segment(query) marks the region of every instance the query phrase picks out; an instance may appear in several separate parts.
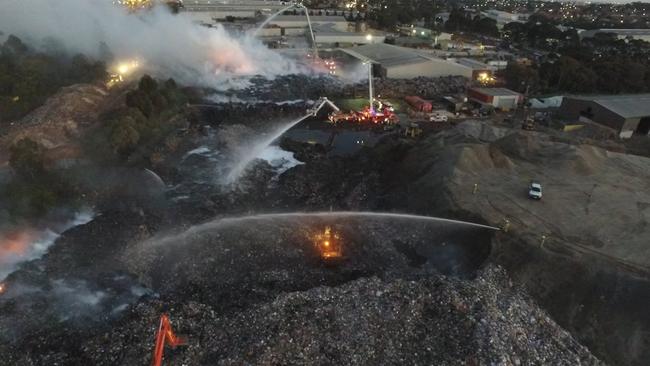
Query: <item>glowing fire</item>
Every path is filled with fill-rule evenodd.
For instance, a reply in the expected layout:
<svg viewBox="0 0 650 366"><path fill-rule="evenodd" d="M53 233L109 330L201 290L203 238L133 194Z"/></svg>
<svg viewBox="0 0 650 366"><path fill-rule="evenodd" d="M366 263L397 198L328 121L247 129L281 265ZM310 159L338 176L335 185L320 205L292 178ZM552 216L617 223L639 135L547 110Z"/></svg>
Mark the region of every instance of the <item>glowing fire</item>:
<svg viewBox="0 0 650 366"><path fill-rule="evenodd" d="M125 7L133 11L133 10L142 9L152 6L153 1L149 0L118 0L113 2L117 4Z"/></svg>
<svg viewBox="0 0 650 366"><path fill-rule="evenodd" d="M132 59L118 62L111 68L112 72L108 81L107 84L108 87L112 87L116 84L123 82L127 76L131 74L140 67L140 61L136 59Z"/></svg>
<svg viewBox="0 0 650 366"><path fill-rule="evenodd" d="M4 293L6 289L6 285L4 283L0 283L0 295Z"/></svg>
<svg viewBox="0 0 650 366"><path fill-rule="evenodd" d="M342 256L342 244L340 236L337 232L332 231L331 227L327 226L322 233L321 231L314 236L314 241L316 246L319 251L322 258L327 259L331 259L338 258Z"/></svg>
<svg viewBox="0 0 650 366"><path fill-rule="evenodd" d="M12 232L4 236L0 237L0 264L8 262L15 258L25 255L28 251L30 242L32 238L26 231L18 231L16 232Z"/></svg>

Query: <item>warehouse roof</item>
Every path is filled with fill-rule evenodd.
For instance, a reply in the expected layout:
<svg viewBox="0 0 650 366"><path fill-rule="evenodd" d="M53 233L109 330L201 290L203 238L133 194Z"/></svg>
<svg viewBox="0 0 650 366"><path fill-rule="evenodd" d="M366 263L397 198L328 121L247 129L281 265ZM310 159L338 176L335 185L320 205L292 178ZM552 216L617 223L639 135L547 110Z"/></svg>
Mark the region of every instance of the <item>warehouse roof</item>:
<svg viewBox="0 0 650 366"><path fill-rule="evenodd" d="M596 103L609 110L625 118L638 118L650 116L650 94L629 94L625 95L573 96L568 96L567 98L589 101Z"/></svg>
<svg viewBox="0 0 650 366"><path fill-rule="evenodd" d="M491 66L479 61L473 59L465 58L460 58L454 61L464 66L470 67L471 68L475 70L485 70L493 68Z"/></svg>
<svg viewBox="0 0 650 366"><path fill-rule="evenodd" d="M432 61L432 59L421 55L407 48L395 46L383 43L377 43L349 48L343 48L342 51L362 60L369 60L375 63L378 63L384 66L389 66L406 65Z"/></svg>
<svg viewBox="0 0 650 366"><path fill-rule="evenodd" d="M486 95L497 96L517 96L522 95L519 93L506 88L488 88L477 87L471 89L474 90L478 92Z"/></svg>
<svg viewBox="0 0 650 366"><path fill-rule="evenodd" d="M592 37L596 35L594 34L601 33L614 33L620 36L646 36L650 35L650 29L593 29L591 30L586 30L579 33L580 37Z"/></svg>
<svg viewBox="0 0 650 366"><path fill-rule="evenodd" d="M336 15L311 15L310 18L311 22L347 22L346 18L340 15L334 16ZM298 22L307 22L306 16L302 15L277 15L270 23L274 21L281 22L289 22L293 21Z"/></svg>

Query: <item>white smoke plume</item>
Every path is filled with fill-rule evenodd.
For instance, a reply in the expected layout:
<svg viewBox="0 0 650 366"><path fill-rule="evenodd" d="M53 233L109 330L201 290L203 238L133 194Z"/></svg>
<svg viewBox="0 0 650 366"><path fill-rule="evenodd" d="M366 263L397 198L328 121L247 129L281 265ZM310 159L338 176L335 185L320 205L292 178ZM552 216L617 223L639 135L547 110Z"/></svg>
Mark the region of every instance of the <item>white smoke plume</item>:
<svg viewBox="0 0 650 366"><path fill-rule="evenodd" d="M7 276L18 268L20 264L35 259L42 257L60 236L65 231L73 227L84 224L93 219L94 213L87 208L75 214L73 218L60 222L51 222L48 226L39 228L29 228L25 227L13 228L4 227L0 225L0 281L4 280Z"/></svg>
<svg viewBox="0 0 650 366"><path fill-rule="evenodd" d="M303 71L294 62L267 48L258 40L249 35L233 36L220 26L208 28L196 24L182 14L174 15L164 6L157 6L152 9L133 14L107 0L4 0L0 13L0 31L6 35L13 34L33 45L42 44L44 39L54 38L70 52L81 53L97 58L102 57L100 44L105 44L113 55L119 59L142 59L148 72L161 77L173 77L184 84L214 87L221 90L245 86L247 77L259 74L268 78Z"/></svg>

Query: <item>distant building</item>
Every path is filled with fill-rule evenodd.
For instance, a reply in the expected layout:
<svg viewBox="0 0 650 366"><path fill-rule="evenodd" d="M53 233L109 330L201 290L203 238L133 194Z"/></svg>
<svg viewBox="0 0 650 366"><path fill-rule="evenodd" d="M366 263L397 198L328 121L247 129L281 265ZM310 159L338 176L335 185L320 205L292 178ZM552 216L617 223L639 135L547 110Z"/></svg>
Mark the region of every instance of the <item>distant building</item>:
<svg viewBox="0 0 650 366"><path fill-rule="evenodd" d="M303 14L298 15L279 15L272 19L268 24L269 27L274 27L284 29L283 35L304 33L308 27L307 17ZM318 15L309 17L313 27L326 27L335 31L344 32L348 32L353 25L348 22L344 16Z"/></svg>
<svg viewBox="0 0 650 366"><path fill-rule="evenodd" d="M646 135L650 132L650 94L634 94L632 95L579 96L567 96L563 98L559 113L562 118L570 120L580 120L593 122L607 126L617 131L620 138L630 138L633 134Z"/></svg>
<svg viewBox="0 0 650 366"><path fill-rule="evenodd" d="M219 2L212 0L194 0L190 1L185 1L184 5L181 9L179 16L189 18L198 23L208 25L213 25L219 21L230 17L244 19L253 19L259 14L269 15L278 11L288 6L281 1L248 0L239 2L236 4L223 2Z"/></svg>
<svg viewBox="0 0 650 366"><path fill-rule="evenodd" d="M346 47L376 43L383 43L385 39L385 35L376 33L372 34L368 33L348 32L343 32L328 28L314 28L314 34L316 42L319 47Z"/></svg>
<svg viewBox="0 0 650 366"><path fill-rule="evenodd" d="M414 26L400 26L398 28L400 35L407 36L427 38L431 38L432 36L432 30L427 28Z"/></svg>
<svg viewBox="0 0 650 366"><path fill-rule="evenodd" d="M488 18L495 20L499 29L500 29L506 24L513 22L518 22L523 23L528 20L528 14L515 13L511 13L503 11L495 10L496 9L491 9L482 13L482 15Z"/></svg>
<svg viewBox="0 0 650 366"><path fill-rule="evenodd" d="M412 49L381 43L341 49L341 50L349 55L362 61L371 61L374 65L374 71L375 75L387 78L396 78L401 79L421 77L462 76L470 78L472 75L472 69L465 66L438 58L421 54Z"/></svg>
<svg viewBox="0 0 650 366"><path fill-rule="evenodd" d="M476 80L480 78L483 73L483 77L491 75L495 68L489 65L474 59L466 58L460 58L453 60L457 63L466 67L470 68L472 71L472 79Z"/></svg>
<svg viewBox="0 0 650 366"><path fill-rule="evenodd" d="M467 94L469 100L480 104L504 110L514 109L523 99L523 94L504 88L481 88L477 87L468 89Z"/></svg>
<svg viewBox="0 0 650 366"><path fill-rule="evenodd" d="M489 66L495 70L502 70L506 68L507 68L508 62L509 61L503 60L491 60L487 62L488 66Z"/></svg>
<svg viewBox="0 0 650 366"><path fill-rule="evenodd" d="M593 38L596 34L601 33L612 33L616 35L618 39L629 39L642 40L650 43L650 29L595 29L591 30L586 30L579 32L579 38Z"/></svg>
<svg viewBox="0 0 650 366"><path fill-rule="evenodd" d="M434 45L440 45L442 49L447 49L449 44L452 40L452 34L450 33L442 32L439 34L434 36Z"/></svg>

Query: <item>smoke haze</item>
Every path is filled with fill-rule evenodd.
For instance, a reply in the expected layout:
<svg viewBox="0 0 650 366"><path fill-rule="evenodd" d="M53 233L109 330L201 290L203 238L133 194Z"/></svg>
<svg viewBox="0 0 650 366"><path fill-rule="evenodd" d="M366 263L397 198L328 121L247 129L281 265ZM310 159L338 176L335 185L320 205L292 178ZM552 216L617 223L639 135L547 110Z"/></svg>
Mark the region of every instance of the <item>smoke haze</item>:
<svg viewBox="0 0 650 366"><path fill-rule="evenodd" d="M81 53L97 58L104 57L101 45L105 44L116 59L129 59L138 58L144 61L146 71L161 77L172 77L185 84L213 87L223 90L245 86L249 76L262 75L268 78L302 71L294 62L268 49L259 41L248 35L235 37L221 27L208 28L193 23L186 17L171 14L165 6L158 6L151 10L130 14L123 8L112 4L111 0L4 0L0 14L0 31L6 34L14 34L31 45L43 45L46 38L54 38L70 52Z"/></svg>

